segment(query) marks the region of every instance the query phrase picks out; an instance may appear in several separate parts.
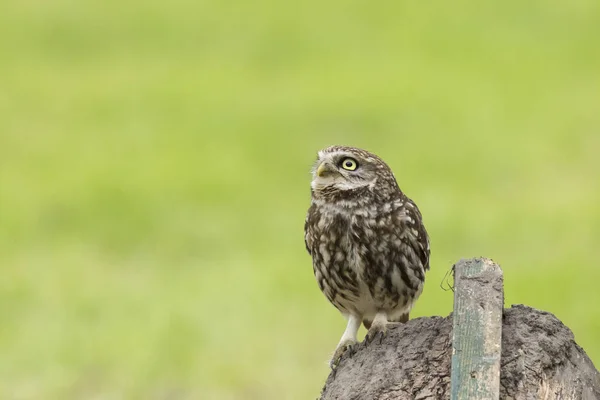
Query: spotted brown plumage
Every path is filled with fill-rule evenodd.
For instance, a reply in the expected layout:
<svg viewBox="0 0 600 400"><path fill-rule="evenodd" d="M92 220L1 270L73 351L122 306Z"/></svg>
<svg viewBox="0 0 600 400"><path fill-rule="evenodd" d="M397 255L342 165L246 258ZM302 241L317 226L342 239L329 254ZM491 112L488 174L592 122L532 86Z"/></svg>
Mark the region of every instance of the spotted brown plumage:
<svg viewBox="0 0 600 400"><path fill-rule="evenodd" d="M426 272L429 268L429 238L423 225L421 213L415 203L401 191L392 172L385 162L375 155L362 149L343 146L333 146L319 151L311 185L311 203L305 223L305 245L313 261L313 269L319 287L326 297L348 320L348 324L330 364L335 367L341 355L357 341L356 335L361 322L369 329L366 340L372 340L378 333L385 334L386 322L406 322L412 306L422 292Z"/></svg>

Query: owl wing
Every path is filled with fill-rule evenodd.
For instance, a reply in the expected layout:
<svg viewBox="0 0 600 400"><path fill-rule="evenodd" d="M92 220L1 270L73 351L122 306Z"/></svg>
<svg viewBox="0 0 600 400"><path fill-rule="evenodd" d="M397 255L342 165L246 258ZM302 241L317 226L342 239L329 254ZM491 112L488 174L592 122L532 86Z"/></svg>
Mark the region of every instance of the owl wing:
<svg viewBox="0 0 600 400"><path fill-rule="evenodd" d="M429 237L425 229L420 211L415 203L407 197L405 201L403 220L404 226L410 230L412 241L412 246L422 264L425 271L430 269L429 261L430 257L430 244Z"/></svg>
<svg viewBox="0 0 600 400"><path fill-rule="evenodd" d="M315 216L316 210L314 204L310 204L312 205L309 207L305 221L304 230L304 239L306 248L310 256L312 256L312 250L311 252L313 240L312 233L312 226L315 222Z"/></svg>

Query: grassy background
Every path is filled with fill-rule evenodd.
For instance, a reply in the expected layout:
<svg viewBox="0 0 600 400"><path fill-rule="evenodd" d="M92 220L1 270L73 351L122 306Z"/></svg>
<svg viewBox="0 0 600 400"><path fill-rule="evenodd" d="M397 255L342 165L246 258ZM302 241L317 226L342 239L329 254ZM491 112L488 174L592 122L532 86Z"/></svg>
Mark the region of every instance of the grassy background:
<svg viewBox="0 0 600 400"><path fill-rule="evenodd" d="M309 169L319 148L336 143L363 146L381 155L392 166L404 191L419 203L432 239L432 271L413 316L448 314L453 296L438 287L446 272L458 258L485 255L503 264L507 304L523 303L553 312L568 325L596 364L600 363L600 254L597 247L600 236L600 3L594 0L469 3L306 1L297 4L269 1L140 1L8 0L0 6L0 399L303 399L316 397L328 371L326 363L344 329L344 321L318 290L303 243L303 220L309 200Z"/></svg>

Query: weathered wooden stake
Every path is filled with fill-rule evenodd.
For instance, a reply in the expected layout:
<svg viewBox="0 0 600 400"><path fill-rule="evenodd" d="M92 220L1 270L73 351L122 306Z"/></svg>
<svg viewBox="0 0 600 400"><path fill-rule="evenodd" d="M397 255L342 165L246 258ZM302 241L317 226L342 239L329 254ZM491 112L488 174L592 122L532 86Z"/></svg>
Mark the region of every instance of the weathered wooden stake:
<svg viewBox="0 0 600 400"><path fill-rule="evenodd" d="M454 267L455 294L453 320L453 340L451 374L451 400L487 399L492 400L499 400L500 384L500 366L503 304L503 276L501 268L491 260L483 258L460 260Z"/></svg>

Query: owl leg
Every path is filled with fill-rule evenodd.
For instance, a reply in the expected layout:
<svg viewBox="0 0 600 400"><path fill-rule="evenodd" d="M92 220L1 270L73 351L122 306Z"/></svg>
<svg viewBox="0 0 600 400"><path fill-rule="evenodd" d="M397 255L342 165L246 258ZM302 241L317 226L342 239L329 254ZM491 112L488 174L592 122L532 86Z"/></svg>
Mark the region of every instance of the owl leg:
<svg viewBox="0 0 600 400"><path fill-rule="evenodd" d="M357 343L357 333L362 321L362 317L350 314L348 317L348 321L346 329L340 341L330 362L330 366L333 370L338 365L340 360L342 356L346 351L351 350L352 346Z"/></svg>
<svg viewBox="0 0 600 400"><path fill-rule="evenodd" d="M389 322L395 322L404 323L408 322L409 318L409 314L408 312L401 315L395 319Z"/></svg>
<svg viewBox="0 0 600 400"><path fill-rule="evenodd" d="M373 320L365 338L365 342L370 342L374 340L379 334L380 337L380 341L386 336L387 330L387 326L388 318L386 312L380 312L375 315Z"/></svg>

